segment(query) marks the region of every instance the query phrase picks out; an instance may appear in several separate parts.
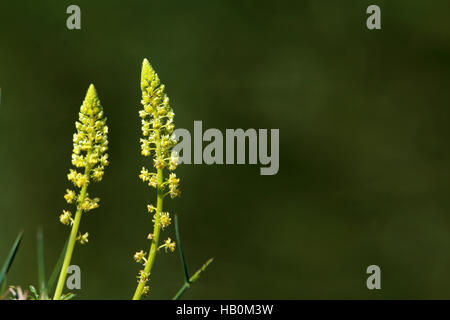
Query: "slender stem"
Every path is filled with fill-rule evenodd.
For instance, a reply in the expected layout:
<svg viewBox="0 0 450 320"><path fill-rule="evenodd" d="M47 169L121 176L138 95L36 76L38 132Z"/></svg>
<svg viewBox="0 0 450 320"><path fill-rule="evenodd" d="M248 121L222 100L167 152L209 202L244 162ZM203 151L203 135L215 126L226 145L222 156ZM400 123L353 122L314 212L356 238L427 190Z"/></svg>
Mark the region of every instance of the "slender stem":
<svg viewBox="0 0 450 320"><path fill-rule="evenodd" d="M198 279L201 275L213 261L213 258L210 258L201 268L196 271L194 275L190 277L188 281L184 281L186 282L184 284L173 298L172 300L178 300L182 295L191 285L193 283L198 280Z"/></svg>
<svg viewBox="0 0 450 320"><path fill-rule="evenodd" d="M190 286L190 283L186 282L184 284L173 298L172 300L178 300L183 294Z"/></svg>
<svg viewBox="0 0 450 320"><path fill-rule="evenodd" d="M159 238L161 226L160 221L160 215L162 211L164 195L163 190L163 169L157 169L157 206L155 216L153 235L147 262L145 263L144 270L149 278L155 259L159 244ZM140 280L133 297L133 300L140 300L145 286L146 282ZM158 159L162 158L161 157L160 136L159 131L156 131L157 136L156 141L156 154Z"/></svg>
<svg viewBox="0 0 450 320"><path fill-rule="evenodd" d="M64 260L59 277L56 289L54 295L54 300L59 300L61 296L65 283L67 274L67 270L70 264L73 252L75 245L82 214L81 206L85 200L88 183L89 180L87 179L81 190L79 198L78 198L76 215L73 222L69 240ZM86 177L89 177L90 169L89 165L87 165L85 171ZM89 160L90 153L89 151L86 157Z"/></svg>

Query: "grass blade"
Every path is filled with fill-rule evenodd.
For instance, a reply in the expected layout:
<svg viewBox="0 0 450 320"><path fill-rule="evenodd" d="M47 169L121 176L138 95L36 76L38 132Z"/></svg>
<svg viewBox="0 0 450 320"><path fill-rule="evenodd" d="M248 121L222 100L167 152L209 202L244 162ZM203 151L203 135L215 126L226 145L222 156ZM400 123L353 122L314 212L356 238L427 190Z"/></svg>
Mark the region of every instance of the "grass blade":
<svg viewBox="0 0 450 320"><path fill-rule="evenodd" d="M193 283L198 280L201 275L206 269L213 261L213 258L209 259L200 269L196 271L192 277L189 276L182 247L181 239L179 229L178 221L178 217L179 216L175 215L175 228L177 244L179 249L180 258L182 265L185 280L183 285L173 298L173 300L178 300L183 294L191 285Z"/></svg>
<svg viewBox="0 0 450 320"><path fill-rule="evenodd" d="M59 272L62 266L66 250L67 250L68 243L68 239L67 239L63 249L53 270L50 277L46 287L47 288L47 292L52 292L57 278L59 274Z"/></svg>
<svg viewBox="0 0 450 320"><path fill-rule="evenodd" d="M22 230L19 234L10 250L7 258L3 265L3 266L0 272L0 286L5 278L14 260L16 254L20 245L23 236L23 232Z"/></svg>
<svg viewBox="0 0 450 320"><path fill-rule="evenodd" d="M47 296L46 285L46 275L45 266L44 247L43 232L41 228L39 228L37 232L37 244L38 272L39 290L41 294L44 298L45 297Z"/></svg>
<svg viewBox="0 0 450 320"><path fill-rule="evenodd" d="M0 291L0 300L2 300L3 295L6 293L7 289L7 278L5 275L3 283L1 286Z"/></svg>
<svg viewBox="0 0 450 320"><path fill-rule="evenodd" d="M180 256L180 258L182 265L184 275L185 279L185 282L189 282L189 276L186 263L185 260L184 254L182 249L182 245L180 235L178 221L178 217L179 216L175 215L175 226L176 238Z"/></svg>

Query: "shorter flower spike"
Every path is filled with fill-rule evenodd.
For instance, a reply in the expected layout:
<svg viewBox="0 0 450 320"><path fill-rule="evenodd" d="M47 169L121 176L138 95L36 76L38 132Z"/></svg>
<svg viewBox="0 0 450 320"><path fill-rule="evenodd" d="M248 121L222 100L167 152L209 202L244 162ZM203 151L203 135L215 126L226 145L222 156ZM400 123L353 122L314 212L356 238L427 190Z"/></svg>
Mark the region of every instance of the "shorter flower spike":
<svg viewBox="0 0 450 320"><path fill-rule="evenodd" d="M98 96L95 87L91 84L88 89L78 115L78 119L75 123L76 132L73 135L73 149L71 157L71 162L75 169L70 169L67 178L78 190L67 189L64 198L68 203L76 205L76 211L74 219L69 211L63 211L59 218L62 223L66 225L72 225L70 236L54 295L55 301L60 299L66 282L67 270L70 264L76 242L78 241L82 244L87 244L89 235L87 232L83 234L79 233L79 229L81 218L83 214L98 207L100 198L89 198L87 190L89 184L93 181L97 182L103 179L105 167L109 164L107 151L108 149L108 128L106 124L106 118Z"/></svg>

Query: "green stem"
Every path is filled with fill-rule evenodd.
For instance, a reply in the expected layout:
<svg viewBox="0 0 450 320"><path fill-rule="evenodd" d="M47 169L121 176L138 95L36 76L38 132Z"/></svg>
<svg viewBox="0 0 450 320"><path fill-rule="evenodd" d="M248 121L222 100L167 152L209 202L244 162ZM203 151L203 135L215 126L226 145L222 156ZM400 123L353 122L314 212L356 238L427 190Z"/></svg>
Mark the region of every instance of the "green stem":
<svg viewBox="0 0 450 320"><path fill-rule="evenodd" d="M160 215L162 211L164 195L163 190L163 169L157 169L157 206L155 216L153 235L150 249L148 257L144 267L144 271L149 277L155 260L157 251L158 251L160 230L161 228L160 219ZM133 300L140 300L145 286L146 282L140 280L133 297ZM159 131L157 131L156 146L156 153L157 159L160 159L161 157L160 136Z"/></svg>
<svg viewBox="0 0 450 320"><path fill-rule="evenodd" d="M75 245L81 219L82 213L81 206L85 200L88 183L90 179L87 179L81 190L79 198L78 198L76 215L73 222L70 236L62 268L59 277L56 289L54 295L54 300L59 300L63 291L66 279L67 274L67 270L70 264L73 252ZM86 177L89 177L90 167L86 165L85 173ZM85 159L89 159L90 154L89 152Z"/></svg>
<svg viewBox="0 0 450 320"><path fill-rule="evenodd" d="M198 279L201 275L213 261L213 258L210 258L201 268L196 271L194 275L190 277L188 281L184 281L186 282L184 284L173 298L172 300L178 300L182 295L191 285L193 283L198 280Z"/></svg>
<svg viewBox="0 0 450 320"><path fill-rule="evenodd" d="M160 214L162 211L163 201L163 197L162 188L158 188L157 201L157 208L155 216L155 220L153 234L149 255L146 263L145 264L144 270L149 277L153 266L158 248L160 231L161 227L160 222ZM146 283L140 280L132 300L140 300L144 288ZM158 186L159 186L162 181L162 176L163 170L159 168L157 172L157 176Z"/></svg>
<svg viewBox="0 0 450 320"><path fill-rule="evenodd" d="M172 300L178 300L183 294L190 286L190 283L186 282L184 284L173 298Z"/></svg>

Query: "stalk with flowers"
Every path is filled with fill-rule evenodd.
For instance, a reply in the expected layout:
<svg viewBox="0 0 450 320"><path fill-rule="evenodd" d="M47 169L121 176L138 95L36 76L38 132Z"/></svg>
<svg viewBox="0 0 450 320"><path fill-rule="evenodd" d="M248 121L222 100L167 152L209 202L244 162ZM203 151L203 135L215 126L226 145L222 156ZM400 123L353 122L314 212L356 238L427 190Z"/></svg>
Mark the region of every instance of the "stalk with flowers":
<svg viewBox="0 0 450 320"><path fill-rule="evenodd" d="M169 237L159 246L160 231L170 225L171 221L169 212L163 212L163 202L165 197L169 195L174 198L180 195L179 180L175 173L170 173L168 177L164 176L165 168L172 172L176 169L178 161L176 153L172 151L177 142L172 134L174 129L173 119L174 113L169 103L169 99L165 92L165 85L161 84L158 76L148 61L144 59L142 66L141 80L142 100L143 109L139 113L142 120L141 154L146 157L153 155L153 166L156 172L150 172L147 168L143 167L139 176L142 181L147 182L149 186L156 189L156 207L150 203L147 207L148 213L153 214L153 232L149 234L148 238L151 242L148 257L142 249L133 256L136 261L143 264L143 269L139 271L137 287L132 300L138 300L149 292L149 277L158 251L163 248L173 252L176 244Z"/></svg>
<svg viewBox="0 0 450 320"><path fill-rule="evenodd" d="M79 190L78 193L68 188L64 198L70 204L75 204L77 208L74 219L71 212L64 210L60 217L60 221L65 225L71 225L71 230L68 244L63 263L54 295L54 300L60 300L65 283L67 272L76 242L78 241L83 245L88 242L88 233L80 234L79 228L82 215L99 206L99 198L95 198L91 199L87 191L88 186L91 181L98 182L102 180L105 168L108 164L108 155L106 152L108 148L108 141L107 139L108 129L101 104L94 86L90 85L83 103L80 109L79 119L76 123L77 132L73 137L73 143L72 164L77 168L84 168L84 172L80 172L71 168L67 177Z"/></svg>

